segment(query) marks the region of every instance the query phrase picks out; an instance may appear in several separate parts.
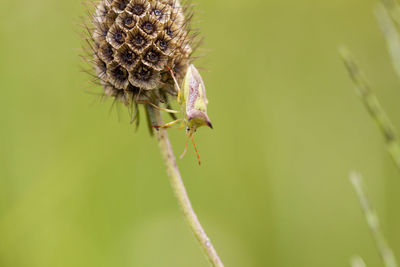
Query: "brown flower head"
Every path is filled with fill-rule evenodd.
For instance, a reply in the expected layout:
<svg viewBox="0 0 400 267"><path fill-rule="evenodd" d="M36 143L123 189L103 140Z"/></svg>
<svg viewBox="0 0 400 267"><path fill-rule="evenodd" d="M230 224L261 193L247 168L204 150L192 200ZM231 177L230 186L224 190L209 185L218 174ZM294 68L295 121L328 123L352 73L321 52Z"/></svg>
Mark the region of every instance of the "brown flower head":
<svg viewBox="0 0 400 267"><path fill-rule="evenodd" d="M93 15L90 30L90 46L94 72L104 88L105 95L129 105L136 103L141 104L140 100L146 99L158 105L159 102L168 102L168 95L176 95L174 88L174 82L171 76L169 69L173 70L180 84L191 61L193 40L196 35L191 32L190 25L191 14L187 14L188 9L177 0L102 0L97 2Z"/></svg>

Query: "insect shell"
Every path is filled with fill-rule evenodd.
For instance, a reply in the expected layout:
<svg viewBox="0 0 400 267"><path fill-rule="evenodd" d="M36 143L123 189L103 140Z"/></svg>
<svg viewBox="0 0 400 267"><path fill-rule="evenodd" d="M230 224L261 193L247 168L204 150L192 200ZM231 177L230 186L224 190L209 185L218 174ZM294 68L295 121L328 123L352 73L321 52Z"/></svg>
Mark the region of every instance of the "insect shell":
<svg viewBox="0 0 400 267"><path fill-rule="evenodd" d="M190 65L187 70L183 83L183 92L180 88L172 72L172 77L174 78L178 92L178 103L180 104L181 110L184 115L183 121L186 128L186 132L187 138L185 149L183 153L180 157L181 158L185 155L187 150L189 139L192 139L193 145L195 149L197 156L199 165L201 165L200 155L197 150L194 140L193 135L199 127L206 126L212 128L212 124L207 114L207 106L208 102L206 95L204 83L198 71L194 66L195 65Z"/></svg>
<svg viewBox="0 0 400 267"><path fill-rule="evenodd" d="M208 102L205 89L204 83L198 71L194 66L195 65L190 65L187 70L183 83L183 90L182 94L183 102L181 105L184 110L183 110L185 118L185 124L188 136L188 138L192 138L193 134L199 127L206 126L213 128L212 124L207 114L207 106Z"/></svg>

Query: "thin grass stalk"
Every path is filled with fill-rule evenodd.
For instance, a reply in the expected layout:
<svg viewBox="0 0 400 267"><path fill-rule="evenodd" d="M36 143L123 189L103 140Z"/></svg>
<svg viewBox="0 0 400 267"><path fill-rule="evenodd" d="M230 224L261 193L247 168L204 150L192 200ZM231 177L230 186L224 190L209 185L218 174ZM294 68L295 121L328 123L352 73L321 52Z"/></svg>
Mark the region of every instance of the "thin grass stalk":
<svg viewBox="0 0 400 267"><path fill-rule="evenodd" d="M359 256L355 256L351 259L350 263L351 267L366 267L366 265L363 259Z"/></svg>
<svg viewBox="0 0 400 267"><path fill-rule="evenodd" d="M350 180L354 188L360 203L361 207L366 219L367 223L380 255L383 261L385 267L397 267L398 265L395 257L384 236L384 234L381 228L379 219L377 214L371 203L367 194L364 186L363 179L360 174L354 172L350 174Z"/></svg>
<svg viewBox="0 0 400 267"><path fill-rule="evenodd" d="M360 69L355 62L353 58L346 48L341 48L340 52L349 74L356 86L356 92L358 93L362 100L371 117L375 120L379 127L383 135L388 152L398 168L400 169L400 144L398 134L397 132L380 103L378 99L370 88L370 87L364 75Z"/></svg>
<svg viewBox="0 0 400 267"><path fill-rule="evenodd" d="M397 0L381 0L381 2L385 7L396 26L398 28L400 28L400 6Z"/></svg>
<svg viewBox="0 0 400 267"><path fill-rule="evenodd" d="M400 79L400 36L397 28L395 22L390 14L389 7L386 5L379 3L374 10L376 16L382 32L386 40L388 50L391 57L392 64L396 74Z"/></svg>

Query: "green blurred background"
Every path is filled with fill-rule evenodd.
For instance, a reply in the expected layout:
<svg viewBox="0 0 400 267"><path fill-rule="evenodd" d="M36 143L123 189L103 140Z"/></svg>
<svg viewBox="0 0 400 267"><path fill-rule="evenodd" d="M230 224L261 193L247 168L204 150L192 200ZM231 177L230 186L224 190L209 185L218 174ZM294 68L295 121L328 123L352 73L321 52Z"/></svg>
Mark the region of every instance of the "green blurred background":
<svg viewBox="0 0 400 267"><path fill-rule="evenodd" d="M400 84L392 69L384 40L372 12L377 0L290 1L268 0L193 0L197 6L197 23L206 39L203 49L207 55L196 63L209 71L202 71L210 101L209 112L216 130L201 129L197 135L197 142L204 164L199 168L192 148L179 164L195 209L227 266L275 266L279 267L348 266L352 255L360 254L370 266L382 266L376 249L348 178L350 170L358 170L364 175L372 199L381 218L384 231L395 253L400 256L400 175L385 150L381 135L359 100L337 52L337 47L344 43L354 52L395 125L400 127ZM130 266L209 266L184 221L172 193L155 139L149 137L144 124L136 134L124 106L120 107L120 121L115 109L109 114L111 100L101 104L97 96L86 92L101 92L101 88L88 84L89 77L81 71L79 24L86 11L81 1L38 0L0 1L0 24L0 267ZM177 154L182 151L185 141L184 131L171 130L170 135Z"/></svg>

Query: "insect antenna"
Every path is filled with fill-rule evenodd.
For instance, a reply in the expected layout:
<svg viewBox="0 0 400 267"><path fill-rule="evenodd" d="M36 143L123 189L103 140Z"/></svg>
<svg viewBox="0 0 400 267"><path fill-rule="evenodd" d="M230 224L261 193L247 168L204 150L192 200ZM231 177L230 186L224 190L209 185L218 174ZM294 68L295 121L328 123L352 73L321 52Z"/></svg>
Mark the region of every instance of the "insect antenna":
<svg viewBox="0 0 400 267"><path fill-rule="evenodd" d="M180 159L182 159L185 155L187 151L189 141L190 135L191 134L187 133L187 138L185 147L184 152L180 155Z"/></svg>
<svg viewBox="0 0 400 267"><path fill-rule="evenodd" d="M197 156L199 165L201 165L201 161L200 156L199 154L196 146L195 143L193 136L192 137L192 142Z"/></svg>

